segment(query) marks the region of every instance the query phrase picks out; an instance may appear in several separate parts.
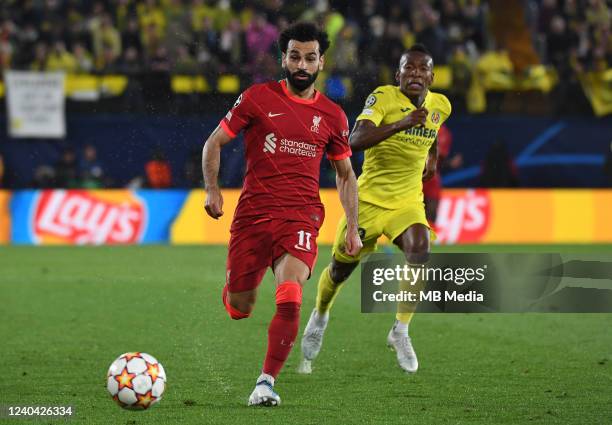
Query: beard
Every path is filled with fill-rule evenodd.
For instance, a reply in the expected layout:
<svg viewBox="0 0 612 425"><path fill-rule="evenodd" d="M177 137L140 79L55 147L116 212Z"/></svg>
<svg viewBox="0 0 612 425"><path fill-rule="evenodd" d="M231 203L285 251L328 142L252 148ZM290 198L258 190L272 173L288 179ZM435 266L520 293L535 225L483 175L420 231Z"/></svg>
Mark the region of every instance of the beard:
<svg viewBox="0 0 612 425"><path fill-rule="evenodd" d="M297 71L292 73L286 68L283 70L288 81L293 87L299 91L305 90L309 87L314 83L318 76L318 71L312 74L302 71ZM302 76L308 77L304 79L299 79L295 77Z"/></svg>

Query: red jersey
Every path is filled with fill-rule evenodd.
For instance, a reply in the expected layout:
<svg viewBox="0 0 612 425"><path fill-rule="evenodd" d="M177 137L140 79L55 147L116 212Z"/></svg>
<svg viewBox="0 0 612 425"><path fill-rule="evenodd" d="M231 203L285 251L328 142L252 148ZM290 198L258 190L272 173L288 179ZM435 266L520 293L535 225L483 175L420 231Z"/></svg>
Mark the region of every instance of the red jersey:
<svg viewBox="0 0 612 425"><path fill-rule="evenodd" d="M232 108L219 124L231 138L244 129L246 170L243 188L234 217L233 228L241 221L247 225L251 218L277 218L281 217L322 223L324 214L319 195L319 183L320 163L325 152L330 159L339 160L351 156L351 151L348 142L349 129L346 115L339 106L317 91L312 99L302 99L290 93L284 80L253 85L241 94Z"/></svg>
<svg viewBox="0 0 612 425"><path fill-rule="evenodd" d="M425 198L435 199L439 199L441 195L442 182L440 172L443 163L450 152L452 143L452 134L445 125L442 125L439 130L437 137L437 142L438 160L435 175L428 181L423 183L423 192Z"/></svg>

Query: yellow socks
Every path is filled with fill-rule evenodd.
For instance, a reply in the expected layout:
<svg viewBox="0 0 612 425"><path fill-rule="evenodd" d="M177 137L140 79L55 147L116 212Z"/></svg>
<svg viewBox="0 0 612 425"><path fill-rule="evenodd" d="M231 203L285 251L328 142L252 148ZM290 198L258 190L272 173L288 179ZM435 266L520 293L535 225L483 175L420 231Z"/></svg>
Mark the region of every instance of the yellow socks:
<svg viewBox="0 0 612 425"><path fill-rule="evenodd" d="M321 316L330 310L336 297L344 282L338 283L333 282L330 276L329 271L330 266L328 265L321 274L318 284L318 289L316 301L316 307Z"/></svg>
<svg viewBox="0 0 612 425"><path fill-rule="evenodd" d="M397 306L396 320L403 325L407 326L410 322L413 316L419 302L399 302ZM417 294L425 287L425 283L424 279L420 279L413 285L403 280L399 282L399 289L402 291L406 291L411 292ZM409 265L412 267L419 267L419 265Z"/></svg>

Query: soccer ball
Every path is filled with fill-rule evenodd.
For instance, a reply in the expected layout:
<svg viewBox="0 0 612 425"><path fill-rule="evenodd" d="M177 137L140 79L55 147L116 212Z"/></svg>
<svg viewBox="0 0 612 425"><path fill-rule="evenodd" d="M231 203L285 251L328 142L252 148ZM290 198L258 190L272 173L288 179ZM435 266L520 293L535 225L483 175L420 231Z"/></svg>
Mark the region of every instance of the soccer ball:
<svg viewBox="0 0 612 425"><path fill-rule="evenodd" d="M145 410L160 400L165 389L166 381L166 375L163 366L151 355L138 352L131 352L120 355L110 366L107 375L107 389L114 400L123 408L137 410Z"/></svg>

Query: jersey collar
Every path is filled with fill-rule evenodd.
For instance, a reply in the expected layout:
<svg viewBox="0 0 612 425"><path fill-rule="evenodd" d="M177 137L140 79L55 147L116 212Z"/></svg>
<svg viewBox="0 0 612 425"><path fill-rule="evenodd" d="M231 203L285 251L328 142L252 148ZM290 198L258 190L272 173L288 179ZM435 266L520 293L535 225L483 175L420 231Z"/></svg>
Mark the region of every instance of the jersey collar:
<svg viewBox="0 0 612 425"><path fill-rule="evenodd" d="M414 105L409 97L401 91L401 90L398 85L398 90L401 95L402 96L411 104L412 104L416 109L417 105ZM421 106L424 106L428 101L430 97L431 93L432 92L428 89L425 97Z"/></svg>
<svg viewBox="0 0 612 425"><path fill-rule="evenodd" d="M293 101L297 103L304 104L313 104L319 100L320 94L319 90L315 90L315 94L312 98L308 99L304 99L294 95L295 94L291 93L286 84L286 82L284 79L279 82L283 91L288 98Z"/></svg>

